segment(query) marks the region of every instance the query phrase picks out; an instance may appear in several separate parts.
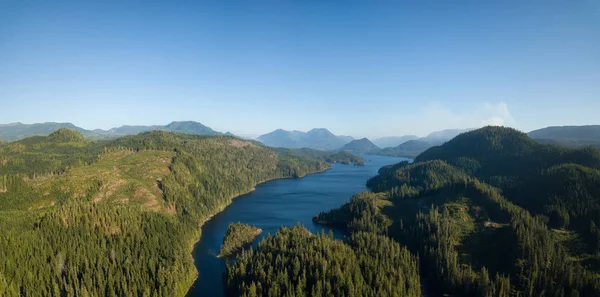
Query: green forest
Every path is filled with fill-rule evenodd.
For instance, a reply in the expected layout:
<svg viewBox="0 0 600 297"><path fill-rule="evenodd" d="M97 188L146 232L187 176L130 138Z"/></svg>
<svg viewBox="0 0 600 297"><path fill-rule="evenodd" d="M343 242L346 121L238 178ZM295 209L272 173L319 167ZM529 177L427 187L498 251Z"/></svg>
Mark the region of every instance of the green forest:
<svg viewBox="0 0 600 297"><path fill-rule="evenodd" d="M61 128L48 136L38 136L0 144L0 254L0 296L184 296L197 274L191 254L193 243L199 239L201 223L228 205L235 196L246 193L259 183L276 178L298 177L328 169L332 166L321 160L296 154L280 154L256 143L225 136L201 136L155 131L113 140L89 141L76 131Z"/></svg>
<svg viewBox="0 0 600 297"><path fill-rule="evenodd" d="M525 134L509 128L487 127L462 134L441 146L429 149L416 158L414 163L403 162L381 168L378 175L367 182L370 191L357 194L346 204L329 212L319 214L314 218L315 222L340 227L349 233L368 232L384 235L407 247L418 257L422 280L426 286L440 294L455 296L600 296L600 243L599 239L600 199L600 151L591 148L569 149L535 143Z"/></svg>
<svg viewBox="0 0 600 297"><path fill-rule="evenodd" d="M384 167L366 183L370 190L356 194L340 208L316 215L313 221L345 230L346 239L334 239L332 234L312 234L301 226L280 229L276 234L266 236L255 249L243 250L234 261L229 261L223 277L227 296L421 296L423 292L456 296L600 296L600 151L592 148L571 149L536 143L525 134L509 128L487 127L462 134L447 143L421 153L413 163L404 162ZM329 162L360 164L360 156L303 149L269 149L257 143L226 136L202 136L156 131L110 140L88 140L74 130L61 129L47 136L38 136L0 144L0 238L0 296L184 296L197 274L191 254L193 243L197 241L202 223L231 203L232 198L248 192L259 183L278 178L294 178L331 168ZM245 228L230 227L231 247L247 244Z"/></svg>
<svg viewBox="0 0 600 297"><path fill-rule="evenodd" d="M289 228L283 227L273 236L269 235L260 242L257 249L242 253L235 262L229 262L224 275L226 295L250 297L261 296L284 296L288 297L313 296L403 296L414 297L421 296L417 258L403 247L389 238L368 232L357 232L344 241L334 239L332 234L311 234L305 227L297 226Z"/></svg>
<svg viewBox="0 0 600 297"><path fill-rule="evenodd" d="M218 257L231 257L238 253L252 244L258 236L262 233L262 229L252 226L246 224L236 223L231 223L228 227L225 234Z"/></svg>

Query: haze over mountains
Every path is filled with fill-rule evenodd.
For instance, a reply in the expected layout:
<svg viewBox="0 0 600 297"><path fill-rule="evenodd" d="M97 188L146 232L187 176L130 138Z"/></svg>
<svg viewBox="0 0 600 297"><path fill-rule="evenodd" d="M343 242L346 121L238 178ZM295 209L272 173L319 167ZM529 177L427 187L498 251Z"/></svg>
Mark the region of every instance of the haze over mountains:
<svg viewBox="0 0 600 297"><path fill-rule="evenodd" d="M91 138L110 138L127 135L132 135L144 132L157 130L202 135L222 135L222 133L216 131L200 123L192 121L175 121L165 125L137 126L126 125L106 130L98 129L88 130L78 127L71 123L57 123L51 122L30 124L14 123L0 125L0 140L9 141L18 140L30 136L47 135L61 128L67 128L75 130L79 132L86 137Z"/></svg>
<svg viewBox="0 0 600 297"><path fill-rule="evenodd" d="M575 148L586 146L592 146L600 148L600 125L589 125L585 126L556 126L535 130L528 133L529 136L540 143L549 144L553 144L566 147Z"/></svg>
<svg viewBox="0 0 600 297"><path fill-rule="evenodd" d="M371 142L380 148L394 147L406 142L412 140L418 139L419 137L415 135L407 135L403 136L393 136L376 138L371 140Z"/></svg>
<svg viewBox="0 0 600 297"><path fill-rule="evenodd" d="M309 148L328 151L347 151L359 154L373 154L389 156L414 157L431 147L440 145L460 134L474 129L450 129L439 131L435 131L426 136L420 138L414 135L394 136L377 138L371 141L367 138L355 139L351 136L337 135L324 128L315 128L307 132L294 130L290 131L279 129L255 138L269 147L300 148ZM222 133L195 121L175 121L165 125L126 125L106 130L99 129L87 130L70 123L57 123L53 122L29 124L16 123L6 124L0 124L0 141L15 141L26 137L40 135L47 135L61 128L69 128L77 131L87 138L96 139L102 139L113 138L126 135L133 135L149 131L158 130L200 135L214 135L237 136L230 132ZM575 148L587 146L600 147L600 125L591 125L587 126L560 126L543 128L527 133L531 138L540 143L557 145L565 147Z"/></svg>

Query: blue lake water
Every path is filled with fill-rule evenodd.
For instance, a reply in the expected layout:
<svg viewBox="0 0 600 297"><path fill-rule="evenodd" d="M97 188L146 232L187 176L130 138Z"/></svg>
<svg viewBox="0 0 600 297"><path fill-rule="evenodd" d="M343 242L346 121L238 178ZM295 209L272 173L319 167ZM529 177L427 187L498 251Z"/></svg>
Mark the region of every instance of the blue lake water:
<svg viewBox="0 0 600 297"><path fill-rule="evenodd" d="M300 179L283 179L271 181L257 186L254 192L236 198L231 205L203 225L201 237L193 252L196 267L199 273L198 278L188 293L188 297L204 296L217 297L223 296L222 274L225 269L225 260L216 257L219 251L224 235L229 224L235 222L245 223L261 228L263 232L256 242L269 233L274 235L281 226L292 226L300 223L312 232L329 231L327 227L312 223L312 217L322 211L326 211L340 206L351 198L352 194L362 191L366 189L365 183L371 177L376 175L379 168L383 166L410 159L379 156L365 155L365 167L336 164L331 169L321 173L312 174ZM342 235L334 230L335 236L339 237Z"/></svg>

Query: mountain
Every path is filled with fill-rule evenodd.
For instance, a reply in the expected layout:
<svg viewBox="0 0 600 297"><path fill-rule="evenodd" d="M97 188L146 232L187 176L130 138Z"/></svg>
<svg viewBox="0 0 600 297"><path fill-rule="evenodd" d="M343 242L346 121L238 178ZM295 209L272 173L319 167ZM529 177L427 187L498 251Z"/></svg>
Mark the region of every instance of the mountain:
<svg viewBox="0 0 600 297"><path fill-rule="evenodd" d="M268 146L275 147L298 148L306 147L315 149L326 150L335 150L340 148L349 141L349 136L336 136L328 130L324 128L316 128L307 132L295 131L289 131L281 129L278 129L272 132L260 136L256 139Z"/></svg>
<svg viewBox="0 0 600 297"><path fill-rule="evenodd" d="M313 222L333 226L346 230L346 239L366 232L394 239L419 255L421 273L427 277L434 296L600 296L600 266L600 151L593 148L572 149L540 144L526 134L510 128L498 127L486 127L461 134L439 146L432 147L416 157L413 163L403 162L383 167L366 185L371 190L354 195L350 201L339 208L316 215ZM277 248L270 253L279 254Z"/></svg>
<svg viewBox="0 0 600 297"><path fill-rule="evenodd" d="M110 129L106 131L102 130L94 130L97 134L108 136L118 136L138 134L144 132L157 130L182 133L198 135L222 135L222 133L214 131L214 130L200 123L192 121L175 121L163 126L159 125L145 126L132 126L126 125Z"/></svg>
<svg viewBox="0 0 600 297"><path fill-rule="evenodd" d="M144 132L156 130L164 130L165 128L164 126L154 125L155 126L127 125L123 125L123 126L112 128L108 130L95 129L94 132L100 135L133 135L138 134Z"/></svg>
<svg viewBox="0 0 600 297"><path fill-rule="evenodd" d="M460 134L473 129L449 129L430 133L428 136L417 139L407 141L395 147L388 147L383 149L377 153L379 155L405 157L413 158L428 149L432 147L440 145Z"/></svg>
<svg viewBox="0 0 600 297"><path fill-rule="evenodd" d="M474 130L473 128L468 128L470 129L449 129L438 131L431 132L428 136L424 137L426 140L434 142L444 142L449 140L453 138L462 133Z"/></svg>
<svg viewBox="0 0 600 297"><path fill-rule="evenodd" d="M362 139L353 140L345 145L339 150L344 151L348 151L353 153L362 154L374 154L378 153L381 149L370 141L370 140L366 138L362 138Z"/></svg>
<svg viewBox="0 0 600 297"><path fill-rule="evenodd" d="M203 135L222 135L214 130L197 122L191 121L185 121L179 122L175 121L167 125L137 126L126 125L106 130L98 129L88 130L78 127L71 123L57 123L51 122L31 124L13 123L0 125L0 140L9 141L13 141L25 138L31 136L39 136L48 135L62 128L72 129L80 133L87 138L97 139L114 138L120 136L138 134L144 132L158 130L190 134Z"/></svg>
<svg viewBox="0 0 600 297"><path fill-rule="evenodd" d="M304 136L305 132L295 131L289 131L281 129L278 129L274 131L260 136L256 139L268 146L275 147L300 148L304 146L302 140Z"/></svg>
<svg viewBox="0 0 600 297"><path fill-rule="evenodd" d="M165 126L165 131L184 133L188 134L203 135L222 135L222 133L214 131L214 130L200 123L192 121L183 121L179 122L175 121Z"/></svg>
<svg viewBox="0 0 600 297"><path fill-rule="evenodd" d="M529 136L539 143L549 144L553 144L561 146L574 148L588 146L600 147L600 125L589 125L585 126L561 126L549 127L532 131L528 133Z"/></svg>
<svg viewBox="0 0 600 297"><path fill-rule="evenodd" d="M377 138L372 140L373 144L374 144L381 148L394 147L395 147L410 140L415 140L419 138L418 136L414 135L406 135L404 136L397 136L385 137Z"/></svg>
<svg viewBox="0 0 600 297"><path fill-rule="evenodd" d="M338 135L337 137L343 141L345 143L347 143L355 139L351 136L343 135Z"/></svg>
<svg viewBox="0 0 600 297"><path fill-rule="evenodd" d="M19 122L18 123L4 124L0 126L0 140L8 141L12 141L24 138L29 136L42 135L48 135L53 132L59 129L64 128L72 129L77 131L88 137L94 135L95 133L76 126L70 123L59 123L51 122L31 124L23 124Z"/></svg>
<svg viewBox="0 0 600 297"><path fill-rule="evenodd" d="M380 150L377 154L380 155L389 156L404 157L413 158L428 149L436 145L440 145L444 142L441 140L433 141L435 140L428 140L424 138L420 138L422 139L410 140L399 145L395 147L388 147Z"/></svg>

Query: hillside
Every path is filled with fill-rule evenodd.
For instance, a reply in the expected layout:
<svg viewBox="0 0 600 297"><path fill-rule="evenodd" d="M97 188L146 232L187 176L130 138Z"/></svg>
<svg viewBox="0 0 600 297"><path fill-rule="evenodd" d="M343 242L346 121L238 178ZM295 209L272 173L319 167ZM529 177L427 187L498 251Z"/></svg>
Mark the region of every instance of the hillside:
<svg viewBox="0 0 600 297"><path fill-rule="evenodd" d="M380 168L379 175L366 182L371 191L355 195L350 202L337 209L315 216L314 222L343 227L348 233L367 232L385 234L406 245L419 256L422 274L426 275L435 293L457 296L596 296L600 294L600 227L600 159L600 151L592 149L567 149L538 144L525 134L510 128L486 127L464 133L438 147L431 148L417 157L414 163L405 162Z"/></svg>
<svg viewBox="0 0 600 297"><path fill-rule="evenodd" d="M306 156L282 155L255 143L224 136L202 136L156 131L104 141L89 141L74 130L59 130L48 136L36 136L17 141L0 144L0 230L0 294L28 296L184 296L195 278L196 272L191 254L192 245L198 238L198 225L228 205L233 197L246 193L259 183L275 178L298 177L329 168L327 163Z"/></svg>
<svg viewBox="0 0 600 297"><path fill-rule="evenodd" d="M64 128L71 129L77 131L87 138L94 139L100 139L115 138L121 136L138 134L143 132L154 131L158 130L200 135L221 135L221 133L213 130L197 122L189 121L173 122L167 125L137 126L132 126L126 125L105 130L100 129L88 130L78 127L70 123L47 123L27 124L17 123L0 125L0 140L11 141L17 140L32 136L45 136L59 129Z"/></svg>
<svg viewBox="0 0 600 297"><path fill-rule="evenodd" d="M378 153L381 149L374 144L368 139L367 138L363 138L361 139L353 140L345 145L341 148L340 147L340 151L347 151L358 154L374 154Z"/></svg>
<svg viewBox="0 0 600 297"><path fill-rule="evenodd" d="M546 144L553 144L566 147L575 148L589 146L600 147L600 125L591 125L587 126L565 126L549 127L532 131L528 133L529 136L538 142Z"/></svg>
<svg viewBox="0 0 600 297"><path fill-rule="evenodd" d="M338 149L351 140L349 136L336 136L328 130L323 128L316 128L307 132L295 131L288 131L280 129L274 131L260 136L256 139L268 146L274 147L297 148L301 148L305 147L322 150L334 150Z"/></svg>
<svg viewBox="0 0 600 297"><path fill-rule="evenodd" d="M273 148L273 150L282 156L307 157L313 159L324 161L330 163L339 163L349 165L364 166L364 158L358 156L346 151L334 152L318 150L307 148L294 149L282 148Z"/></svg>
<svg viewBox="0 0 600 297"><path fill-rule="evenodd" d="M395 136L376 138L372 140L373 144L374 144L380 148L395 147L410 140L415 140L419 138L418 136L414 135L406 135L404 136Z"/></svg>

